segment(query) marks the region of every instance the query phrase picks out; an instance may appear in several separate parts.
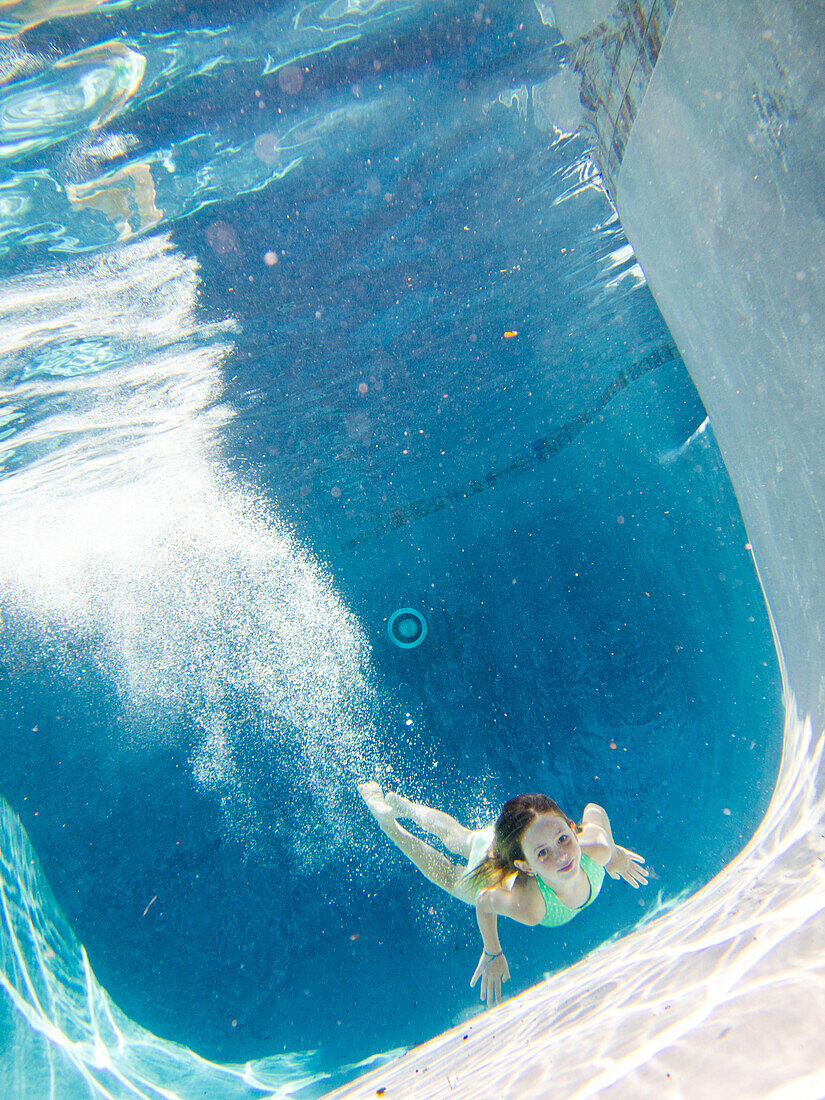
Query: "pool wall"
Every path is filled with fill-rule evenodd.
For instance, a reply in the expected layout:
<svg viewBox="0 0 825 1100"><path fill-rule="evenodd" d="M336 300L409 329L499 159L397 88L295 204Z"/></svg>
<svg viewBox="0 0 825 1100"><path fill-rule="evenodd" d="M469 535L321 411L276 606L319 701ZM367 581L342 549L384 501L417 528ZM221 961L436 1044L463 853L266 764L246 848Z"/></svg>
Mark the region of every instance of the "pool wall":
<svg viewBox="0 0 825 1100"><path fill-rule="evenodd" d="M821 755L825 705L822 666L825 596L820 576L825 548L825 474L822 463L825 375L825 124L825 15L820 5L775 0L681 0L675 4L621 3L619 12L579 42L578 66L584 77L583 106L601 117L597 146L607 185L652 290L709 413L735 489L774 625L784 684L786 708L782 766L771 806L755 837L724 871L694 896L544 984L409 1053L401 1061L336 1092L335 1097L472 1097L696 1096L818 1098L825 1094L825 1064L819 1032L825 1013L825 841ZM612 45L611 63L600 70L616 83L612 96L593 96L600 79L591 68L597 39ZM552 5L561 30L570 11L578 35L581 21L572 4ZM605 5L591 4L595 16L602 19Z"/></svg>

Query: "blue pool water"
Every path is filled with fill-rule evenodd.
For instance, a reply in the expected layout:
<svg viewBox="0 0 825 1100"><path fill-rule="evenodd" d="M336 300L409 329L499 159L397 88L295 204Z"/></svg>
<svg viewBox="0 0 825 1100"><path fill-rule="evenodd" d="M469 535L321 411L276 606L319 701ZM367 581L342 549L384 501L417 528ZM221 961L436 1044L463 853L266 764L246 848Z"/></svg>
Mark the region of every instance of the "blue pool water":
<svg viewBox="0 0 825 1100"><path fill-rule="evenodd" d="M740 849L764 813L779 763L780 685L766 612L733 493L701 405L578 135L544 83L565 66L566 50L535 4L234 4L230 24L222 6L155 2L81 12L20 31L10 14L3 50L2 351L0 525L0 792L25 828L56 901L101 986L133 1023L221 1064L283 1056L274 1070L318 1096L336 1073L375 1054L416 1044L479 1008L468 983L480 951L473 913L430 887L380 835L354 791L368 777L484 825L512 793L543 789L576 816L590 799L607 806L618 839L647 856L653 879L642 895L609 881L598 904L561 931L503 928L516 992L712 878ZM429 633L415 650L392 646L385 625L398 607L421 610ZM31 864L18 849L3 855L15 875ZM0 1023L11 1036L16 1002L8 998Z"/></svg>

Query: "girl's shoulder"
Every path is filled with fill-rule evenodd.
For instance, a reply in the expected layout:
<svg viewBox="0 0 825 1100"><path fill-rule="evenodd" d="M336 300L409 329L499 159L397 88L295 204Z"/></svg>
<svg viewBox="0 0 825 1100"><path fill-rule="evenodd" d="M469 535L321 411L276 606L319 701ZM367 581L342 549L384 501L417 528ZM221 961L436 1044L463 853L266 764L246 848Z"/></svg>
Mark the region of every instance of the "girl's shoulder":
<svg viewBox="0 0 825 1100"><path fill-rule="evenodd" d="M519 872L494 889L497 895L495 908L499 912L527 925L539 924L545 913L545 904L534 878Z"/></svg>

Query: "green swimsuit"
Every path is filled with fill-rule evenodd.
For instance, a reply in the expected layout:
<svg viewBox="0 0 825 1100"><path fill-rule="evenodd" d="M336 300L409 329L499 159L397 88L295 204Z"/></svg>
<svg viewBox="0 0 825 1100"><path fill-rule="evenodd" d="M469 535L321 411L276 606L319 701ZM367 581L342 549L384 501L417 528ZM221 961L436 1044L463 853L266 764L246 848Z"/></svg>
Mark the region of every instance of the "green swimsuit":
<svg viewBox="0 0 825 1100"><path fill-rule="evenodd" d="M599 894L604 878L605 873L604 868L583 852L581 858L581 866L585 873L590 884L590 894L588 900L580 907L572 909L564 905L553 891L537 876L535 880L545 902L546 908L545 915L539 923L543 926L552 927L558 926L568 922L582 910L591 904Z"/></svg>
<svg viewBox="0 0 825 1100"><path fill-rule="evenodd" d="M544 926L553 927L565 924L593 902L599 894L605 875L604 869L582 851L581 864L590 884L590 896L583 906L576 909L567 908L552 890L537 876L535 880L545 902L546 910L544 917L539 923ZM494 825L490 825L484 829L477 831L473 839L466 874L470 873L486 857L494 838Z"/></svg>

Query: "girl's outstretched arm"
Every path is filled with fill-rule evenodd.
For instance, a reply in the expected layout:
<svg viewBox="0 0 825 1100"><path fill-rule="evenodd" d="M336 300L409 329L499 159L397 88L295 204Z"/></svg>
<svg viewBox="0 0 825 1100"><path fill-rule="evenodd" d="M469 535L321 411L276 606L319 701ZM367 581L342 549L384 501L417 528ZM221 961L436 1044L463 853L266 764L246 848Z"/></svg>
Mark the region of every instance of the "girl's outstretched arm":
<svg viewBox="0 0 825 1100"><path fill-rule="evenodd" d="M603 808L595 804L588 804L585 808L582 821L582 831L579 836L579 842L582 850L598 863L602 865L610 876L615 879L622 878L635 888L647 884L648 873L642 856L615 844L608 816Z"/></svg>
<svg viewBox="0 0 825 1100"><path fill-rule="evenodd" d="M500 944L497 929L497 913L488 909L480 908L477 901L476 908L477 920L483 943L483 951L470 983L471 988L481 979L480 998L487 1003L488 1008L501 1003L502 995L501 986L510 976L508 964Z"/></svg>
<svg viewBox="0 0 825 1100"><path fill-rule="evenodd" d="M481 978L480 996L490 1007L501 1002L501 983L510 977L508 964L501 948L497 930L497 919L499 915L507 916L521 923L532 926L538 924L543 916L544 904L536 890L534 897L517 881L509 887L502 885L481 890L475 902L477 920L482 937L484 950L471 980L471 987Z"/></svg>

